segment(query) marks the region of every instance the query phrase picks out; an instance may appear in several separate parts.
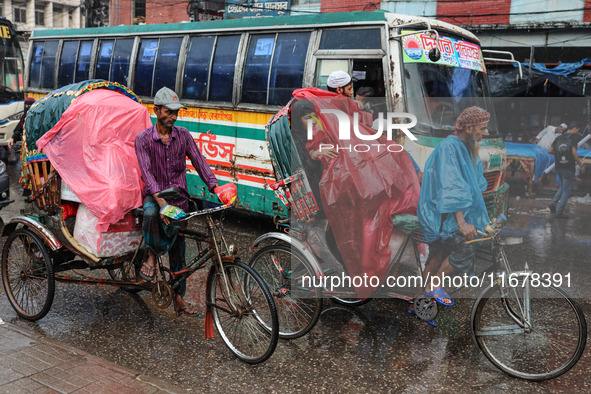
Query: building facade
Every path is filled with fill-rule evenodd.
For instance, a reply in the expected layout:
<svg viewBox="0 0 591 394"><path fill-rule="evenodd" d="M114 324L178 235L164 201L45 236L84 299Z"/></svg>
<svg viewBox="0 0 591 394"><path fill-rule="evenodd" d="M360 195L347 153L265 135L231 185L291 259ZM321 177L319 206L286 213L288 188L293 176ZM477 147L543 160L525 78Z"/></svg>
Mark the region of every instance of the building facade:
<svg viewBox="0 0 591 394"><path fill-rule="evenodd" d="M125 0L109 0L109 25L114 26L122 24L127 25L146 23L146 24L169 23L174 23L193 20L198 21L204 21L214 19L223 19L223 14L224 2L203 0L167 1Z"/></svg>
<svg viewBox="0 0 591 394"><path fill-rule="evenodd" d="M70 28L84 27L83 0L2 0L2 15L13 22L18 31L29 32L38 27L53 28L51 27Z"/></svg>
<svg viewBox="0 0 591 394"><path fill-rule="evenodd" d="M25 58L28 48L27 39L33 29L38 28L77 28L85 26L85 16L83 10L83 0L1 0L2 16L13 22L16 30L19 34L19 39Z"/></svg>

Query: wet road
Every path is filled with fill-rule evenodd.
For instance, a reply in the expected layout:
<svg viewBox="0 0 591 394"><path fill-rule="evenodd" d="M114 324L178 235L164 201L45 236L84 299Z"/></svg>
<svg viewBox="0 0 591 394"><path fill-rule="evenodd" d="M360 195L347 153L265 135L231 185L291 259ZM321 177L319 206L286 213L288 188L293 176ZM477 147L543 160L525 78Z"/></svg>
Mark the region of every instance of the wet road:
<svg viewBox="0 0 591 394"><path fill-rule="evenodd" d="M30 329L114 362L175 384L181 391L251 391L388 392L472 391L491 392L514 390L530 392L591 392L591 356L588 348L578 364L567 374L548 382L534 383L508 377L495 368L480 352L471 340L469 321L473 300L469 289L455 295L456 306L442 311L437 319L438 327L434 329L406 314L404 301L379 299L355 309L340 307L328 300L317 326L307 336L291 341L280 341L275 353L266 363L254 366L246 365L234 357L219 338L204 339L204 320L175 317L171 308L163 311L153 306L149 293L131 294L119 289L56 283L56 295L52 309L46 317L34 323L17 319L4 294L0 294L0 317L13 324ZM587 317L591 319L591 293L585 288L591 276L591 205L569 204L567 211L573 219L559 221L537 211L547 205L548 199L528 200L513 198L510 203L512 211L504 234L525 237L524 243L507 249L510 259L518 267L526 262L538 272L572 273L572 294L578 296ZM256 217L231 214L225 220L226 235L242 247L241 255L245 261L250 257L246 247L258 234L273 230L273 225ZM6 222L24 205L19 201L0 213ZM14 166L10 166L11 178L18 179ZM12 195L19 200L16 183Z"/></svg>

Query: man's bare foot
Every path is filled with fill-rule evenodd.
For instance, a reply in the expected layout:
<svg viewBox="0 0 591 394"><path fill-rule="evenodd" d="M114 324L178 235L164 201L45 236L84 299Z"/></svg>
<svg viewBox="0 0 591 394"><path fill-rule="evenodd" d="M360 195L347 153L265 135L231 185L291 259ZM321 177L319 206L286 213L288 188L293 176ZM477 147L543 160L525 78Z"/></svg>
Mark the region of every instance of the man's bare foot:
<svg viewBox="0 0 591 394"><path fill-rule="evenodd" d="M200 313L194 306L187 302L178 294L176 294L174 300L174 309L177 315L177 316L186 315L192 317L199 317Z"/></svg>

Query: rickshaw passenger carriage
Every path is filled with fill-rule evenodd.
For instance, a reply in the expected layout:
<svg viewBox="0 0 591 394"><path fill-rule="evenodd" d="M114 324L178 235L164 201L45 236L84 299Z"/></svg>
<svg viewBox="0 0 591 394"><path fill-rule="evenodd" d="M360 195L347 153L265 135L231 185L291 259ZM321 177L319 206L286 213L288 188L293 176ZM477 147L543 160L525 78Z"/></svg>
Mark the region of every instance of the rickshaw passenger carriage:
<svg viewBox="0 0 591 394"><path fill-rule="evenodd" d="M15 217L3 229L2 236L7 236L1 259L2 282L10 303L21 318L33 321L40 319L48 313L53 302L56 281L72 283L116 286L130 292L149 290L156 305L166 309L171 303L180 280L187 278L199 269L208 268L206 291L206 337L213 337L213 324L224 342L237 357L248 363L260 363L272 356L278 340L278 316L272 296L266 284L253 269L240 261L236 254L237 249L226 241L220 220L212 215L230 207L225 205L188 213L180 221L187 221L198 216L204 216L207 228L206 233L185 228L179 235L196 244L197 254L188 261L185 269L174 273L163 264L162 253L157 256L158 273L155 283L141 280L139 272L146 250L143 237L124 253L113 256L99 257L86 249L72 235L72 218L66 218L71 201L62 201L62 179L48 158L40 152L28 152L23 143L23 167L31 182L32 195L27 200L33 203L34 214ZM88 276L76 277L69 275L67 271L84 268L107 270L111 279L100 279ZM143 213L141 207L126 214L140 229ZM159 196L170 201L180 196L180 190L173 188L160 192Z"/></svg>
<svg viewBox="0 0 591 394"><path fill-rule="evenodd" d="M585 349L587 335L586 322L580 305L558 286L538 287L532 281L531 272L526 265L522 271L513 271L504 251L504 245L521 243L520 239L500 239L499 234L504 221L499 219L486 228L486 233L481 233L478 240L477 259L491 264L484 271L491 280L477 298L472 309L471 320L472 336L476 345L493 364L509 375L528 380L547 380L565 373L576 364ZM326 236L329 226L326 219L318 219L319 206L310 186L292 137L286 109L269 120L266 129L266 137L277 181L270 186L292 214L290 218L277 220L278 224L286 226L289 233L274 232L263 235L254 242L251 249L266 245L256 251L250 263L267 282L276 300L280 321L280 336L284 338L296 338L310 332L320 315L323 296L329 296L339 303L352 306L362 305L371 299L358 299L355 293L331 293L325 288L304 286L302 277L313 276L318 278L345 271L329 245ZM404 214L393 216L394 226L407 235L398 250L392 250L393 257L387 275L396 275L406 248L412 243L418 275L423 275L418 245L427 242L419 231L419 223L415 215ZM438 312L436 303L422 296L407 295L390 289L384 295L413 302L416 316L425 321L433 320ZM511 275L520 280L521 287L511 287L503 279Z"/></svg>

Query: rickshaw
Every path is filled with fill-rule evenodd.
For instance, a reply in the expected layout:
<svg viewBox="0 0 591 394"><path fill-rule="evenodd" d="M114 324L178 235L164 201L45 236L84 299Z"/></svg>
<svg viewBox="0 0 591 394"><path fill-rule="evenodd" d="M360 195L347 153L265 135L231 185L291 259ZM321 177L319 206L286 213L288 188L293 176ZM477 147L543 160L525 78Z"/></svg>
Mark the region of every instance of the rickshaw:
<svg viewBox="0 0 591 394"><path fill-rule="evenodd" d="M56 281L71 283L117 286L129 292L150 291L156 307L166 308L170 305L180 280L187 278L199 269L208 268L205 319L206 337L213 337L213 324L227 346L240 360L253 364L263 362L273 354L278 339L278 317L274 302L267 285L253 269L240 261L236 254L237 248L226 240L220 220L216 215L230 206L226 205L186 213L178 222L204 216L207 230L202 232L187 228L179 232L197 253L189 259L185 269L174 273L163 263L162 254L157 255L158 274L154 283L143 281L138 274L146 251L142 234L141 181L133 162L135 135L151 124L149 114L136 95L123 85L99 80L92 80L63 87L38 100L29 113L22 156L23 178L31 189L31 214L15 217L5 227L1 235L7 236L2 253L1 265L2 281L9 302L20 317L32 321L43 318L50 310L54 297ZM72 269L106 269L111 279L72 275ZM169 201L179 197L180 189L161 190L159 196ZM110 207L98 218L90 208ZM118 196L114 204L109 205L113 196ZM43 151L37 150L36 146L43 146ZM107 160L114 161L105 166Z"/></svg>
<svg viewBox="0 0 591 394"><path fill-rule="evenodd" d="M473 341L494 365L511 376L534 381L551 379L564 373L574 366L581 356L586 345L587 331L586 321L579 303L567 294L553 278L546 278L542 284L527 266L521 270L513 270L504 250L504 246L522 243L520 238L501 238L499 233L507 218L500 216L479 233L477 252L477 259L485 261L490 266L478 275L485 279L482 292L476 297L471 314L471 330ZM341 276L347 270L339 261L338 251L331 243L329 232L330 223L319 215L321 207L314 195L291 132L289 104L270 120L266 127L266 140L270 151L276 179L271 187L290 212L289 218L277 218L276 222L284 231L264 234L253 242L250 250L256 250L249 264L258 271L268 284L275 299L279 314L280 337L289 339L303 336L313 328L320 315L324 297L330 297L338 303L358 307L372 300L358 298L355 289L339 289L335 291L322 284L330 283L331 276ZM411 214L400 214L392 218L395 227L405 234L403 242L396 245L388 270L388 276L394 276L408 269L423 277L420 244L428 244L420 231L420 225L416 216ZM425 321L431 321L439 314L435 301L408 288L386 287L377 291L376 296L397 298L413 303L416 316ZM404 264L405 252L411 244L416 268ZM310 284L309 276L317 279L317 285Z"/></svg>

